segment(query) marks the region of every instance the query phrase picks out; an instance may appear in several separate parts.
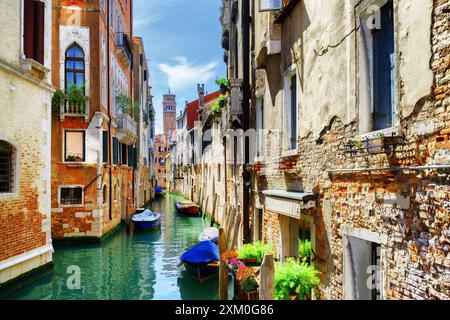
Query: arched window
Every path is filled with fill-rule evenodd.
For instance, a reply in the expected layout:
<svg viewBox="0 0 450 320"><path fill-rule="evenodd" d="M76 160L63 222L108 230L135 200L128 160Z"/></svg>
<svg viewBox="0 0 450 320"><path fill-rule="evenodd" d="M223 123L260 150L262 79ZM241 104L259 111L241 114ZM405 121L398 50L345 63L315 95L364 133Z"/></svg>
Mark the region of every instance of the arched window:
<svg viewBox="0 0 450 320"><path fill-rule="evenodd" d="M65 73L65 88L68 89L73 83L78 87L82 87L85 81L85 56L83 51L79 45L74 44L68 48L66 52Z"/></svg>
<svg viewBox="0 0 450 320"><path fill-rule="evenodd" d="M15 159L15 154L14 149L9 143L0 140L0 193L11 193L14 191L15 165L14 167Z"/></svg>

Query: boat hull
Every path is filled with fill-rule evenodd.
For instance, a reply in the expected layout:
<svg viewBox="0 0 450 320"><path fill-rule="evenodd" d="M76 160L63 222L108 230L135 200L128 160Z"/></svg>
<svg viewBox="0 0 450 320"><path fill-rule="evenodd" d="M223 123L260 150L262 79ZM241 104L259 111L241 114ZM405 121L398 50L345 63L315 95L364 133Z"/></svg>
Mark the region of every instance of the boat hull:
<svg viewBox="0 0 450 320"><path fill-rule="evenodd" d="M185 261L184 265L189 275L199 282L203 282L208 280L216 276L217 276L219 269L218 267L214 265L204 264L194 264L186 263Z"/></svg>
<svg viewBox="0 0 450 320"><path fill-rule="evenodd" d="M200 212L200 208L197 206L184 206L177 204L176 207L177 211L180 213L192 216L197 216Z"/></svg>
<svg viewBox="0 0 450 320"><path fill-rule="evenodd" d="M133 221L134 226L136 230L144 230L155 229L159 227L160 226L160 222L159 220L157 221L151 221L153 222L145 221Z"/></svg>

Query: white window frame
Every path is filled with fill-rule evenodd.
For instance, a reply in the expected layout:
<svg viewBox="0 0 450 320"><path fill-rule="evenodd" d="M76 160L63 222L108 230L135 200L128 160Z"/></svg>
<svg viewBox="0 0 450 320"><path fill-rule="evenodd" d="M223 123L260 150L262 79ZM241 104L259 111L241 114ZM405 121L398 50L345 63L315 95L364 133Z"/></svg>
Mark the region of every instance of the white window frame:
<svg viewBox="0 0 450 320"><path fill-rule="evenodd" d="M63 135L62 142L63 140L62 153L62 163L65 164L86 164L87 162L87 130L85 129L68 129L68 128L63 130ZM66 161L65 152L66 146L66 142L65 140L67 131L72 132L84 132L84 139L85 137L84 146L84 161L80 162L76 162Z"/></svg>
<svg viewBox="0 0 450 320"><path fill-rule="evenodd" d="M282 157L296 155L298 151L299 121L298 122L299 110L299 100L300 94L299 77L296 65L292 64L285 73L283 78L284 84L283 119L283 140ZM297 129L296 127L297 136L296 138L297 144L295 148L291 148L290 136L290 132L291 126L290 122L291 118L291 92L290 88L291 84L291 79L295 74L297 77L296 89L297 91L297 112L296 116L297 118Z"/></svg>
<svg viewBox="0 0 450 320"><path fill-rule="evenodd" d="M255 159L255 162L264 162L265 154L265 129L264 102L265 104L264 96L257 98L256 103L256 118L257 140L257 155Z"/></svg>
<svg viewBox="0 0 450 320"><path fill-rule="evenodd" d="M85 194L84 185L61 185L59 186L58 187L58 206L64 208L71 208L84 207L85 205ZM80 204L66 205L62 205L61 202L61 189L63 189L64 188L81 188L82 190L82 203Z"/></svg>
<svg viewBox="0 0 450 320"><path fill-rule="evenodd" d="M11 145L14 150L12 157L13 165L14 169L13 180L13 185L12 192L4 193L0 193L0 200L2 200L6 198L17 196L19 195L20 167L20 154L18 146L5 137L4 138L1 134L0 136L0 140L1 140Z"/></svg>
<svg viewBox="0 0 450 320"><path fill-rule="evenodd" d="M358 85L357 90L358 106L357 110L359 123L358 130L360 134L370 134L369 138L380 134L389 135L393 132L400 130L399 105L399 81L395 78L395 99L392 122L392 127L379 130L374 130L374 121L373 117L374 109L374 76L372 71L373 65L373 38L367 25L365 20L369 18L369 9L373 6L383 7L390 0L367 0L364 5L359 7L355 18L360 27L357 33L357 69ZM398 65L397 67L398 54L396 25L397 19L395 7L396 7L396 0L392 0L394 7L394 37L397 78L398 76Z"/></svg>

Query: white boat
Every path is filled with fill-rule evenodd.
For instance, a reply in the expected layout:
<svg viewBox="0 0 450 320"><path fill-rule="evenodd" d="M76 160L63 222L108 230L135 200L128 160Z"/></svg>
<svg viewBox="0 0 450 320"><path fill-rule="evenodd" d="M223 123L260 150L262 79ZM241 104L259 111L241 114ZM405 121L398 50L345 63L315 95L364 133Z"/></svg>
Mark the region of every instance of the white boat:
<svg viewBox="0 0 450 320"><path fill-rule="evenodd" d="M134 215L131 219L136 228L139 229L144 230L159 227L160 223L161 214L159 213L155 213L150 210L146 209L141 213ZM139 209L138 212L140 211Z"/></svg>
<svg viewBox="0 0 450 320"><path fill-rule="evenodd" d="M218 243L219 231L217 228L211 227L212 228L207 228L202 231L199 237L199 240L200 242L205 241L211 241L217 244Z"/></svg>

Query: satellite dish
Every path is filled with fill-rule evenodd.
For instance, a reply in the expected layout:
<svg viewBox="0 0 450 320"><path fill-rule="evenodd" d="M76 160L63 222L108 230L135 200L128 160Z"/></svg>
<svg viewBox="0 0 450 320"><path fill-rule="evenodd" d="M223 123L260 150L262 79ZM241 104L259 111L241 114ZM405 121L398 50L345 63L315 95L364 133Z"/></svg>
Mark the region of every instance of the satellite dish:
<svg viewBox="0 0 450 320"><path fill-rule="evenodd" d="M276 11L281 9L282 7L282 0L259 0L259 10L260 12L269 11Z"/></svg>

